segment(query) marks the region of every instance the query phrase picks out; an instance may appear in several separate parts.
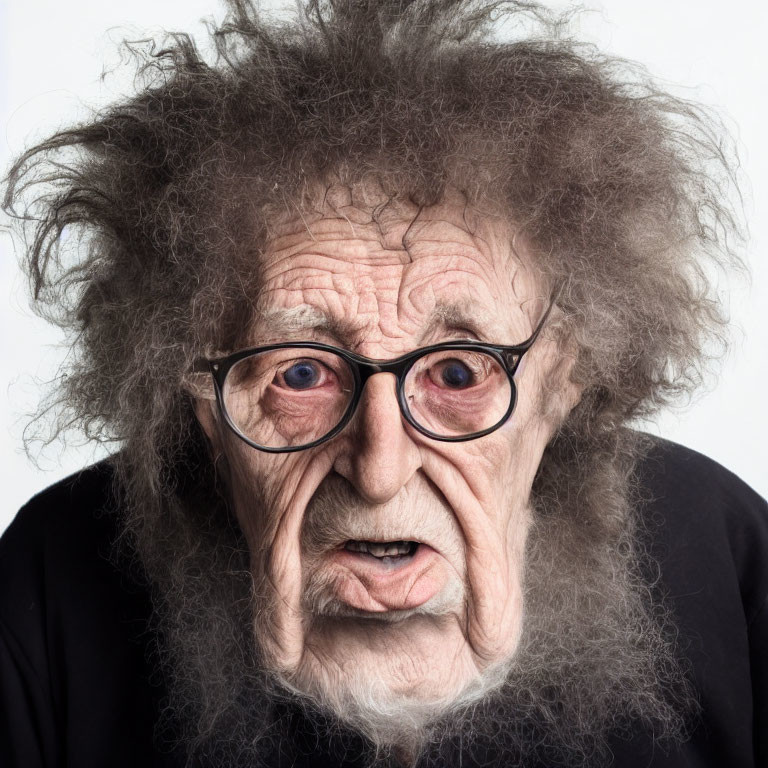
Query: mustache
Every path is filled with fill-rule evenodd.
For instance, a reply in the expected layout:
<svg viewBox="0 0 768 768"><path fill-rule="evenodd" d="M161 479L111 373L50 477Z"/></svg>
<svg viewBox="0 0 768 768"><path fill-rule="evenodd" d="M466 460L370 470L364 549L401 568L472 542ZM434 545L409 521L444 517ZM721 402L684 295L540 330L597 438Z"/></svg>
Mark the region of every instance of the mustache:
<svg viewBox="0 0 768 768"><path fill-rule="evenodd" d="M302 554L310 560L341 546L348 540L415 541L427 544L463 568L463 536L454 513L442 494L430 480L420 473L416 473L398 495L384 504L374 504L362 498L352 484L339 474L331 474L320 485L307 506L301 532Z"/></svg>

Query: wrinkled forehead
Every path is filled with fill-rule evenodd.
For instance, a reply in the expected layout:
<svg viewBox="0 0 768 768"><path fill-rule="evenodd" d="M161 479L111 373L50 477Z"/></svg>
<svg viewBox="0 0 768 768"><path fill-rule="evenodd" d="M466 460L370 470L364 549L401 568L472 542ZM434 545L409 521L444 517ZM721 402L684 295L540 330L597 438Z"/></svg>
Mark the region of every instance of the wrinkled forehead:
<svg viewBox="0 0 768 768"><path fill-rule="evenodd" d="M314 226L319 221L331 219L344 219L350 226L350 231L364 231L368 226L378 236L385 247L408 249L409 243L417 242L426 228L445 223L451 224L468 239L472 238L509 241L515 237L514 229L500 207L491 201L481 204L472 204L462 192L451 188L446 189L439 202L432 204L421 204L412 199L408 193L395 189L388 189L373 176L354 182L341 182L335 179L326 183L316 182L307 187L300 201L270 212L268 250L278 247L283 239L305 235L312 236Z"/></svg>
<svg viewBox="0 0 768 768"><path fill-rule="evenodd" d="M528 253L516 241L514 227L499 214L470 205L460 193L450 190L438 204L420 206L406 196L386 192L381 186L369 181L356 184L333 183L315 191L308 204L273 222L263 258L263 283L256 302L257 318L254 334L259 341L320 328L341 343L379 338L397 347L398 339L418 343L435 341L434 332L447 329L487 340L513 343L525 339L541 308L543 291Z"/></svg>

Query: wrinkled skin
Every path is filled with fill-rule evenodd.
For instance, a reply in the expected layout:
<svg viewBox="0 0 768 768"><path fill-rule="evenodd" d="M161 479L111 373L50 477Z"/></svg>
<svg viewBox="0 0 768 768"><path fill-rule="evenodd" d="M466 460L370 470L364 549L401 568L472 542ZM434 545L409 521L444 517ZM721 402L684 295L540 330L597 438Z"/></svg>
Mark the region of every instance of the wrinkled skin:
<svg viewBox="0 0 768 768"><path fill-rule="evenodd" d="M519 400L511 419L494 433L470 442L444 443L420 435L400 417L393 375L379 374L369 380L354 419L339 436L315 448L291 454L267 454L251 448L222 425L213 400L198 398L196 412L217 456L222 455L235 512L251 548L258 603L255 631L269 664L301 689L339 697L347 690L378 691L385 697L446 704L470 687L485 670L514 656L523 621L524 548L531 521L528 498L547 440L578 397L568 380L569 362L545 328L516 377ZM254 301L260 313L252 334L252 344L309 339L341 346L368 357L390 359L429 343L468 338L512 345L528 338L547 305L549 294L514 250L510 231L499 220L476 213L457 194L429 209L386 199L369 186L336 186L329 188L319 211L282 223L266 250L263 287ZM376 541L411 540L428 543L427 558L404 579L370 579L336 555L349 538ZM332 320L331 328L316 325L321 314ZM458 307L457 311L434 311L444 305Z"/></svg>

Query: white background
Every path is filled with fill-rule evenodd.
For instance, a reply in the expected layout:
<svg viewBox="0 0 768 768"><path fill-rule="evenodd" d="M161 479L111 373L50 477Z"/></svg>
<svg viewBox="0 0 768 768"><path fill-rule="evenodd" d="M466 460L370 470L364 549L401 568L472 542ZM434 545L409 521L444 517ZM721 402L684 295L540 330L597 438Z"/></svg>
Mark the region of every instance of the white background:
<svg viewBox="0 0 768 768"><path fill-rule="evenodd" d="M717 377L685 410L664 415L651 429L713 457L738 474L763 495L768 497L768 466L765 434L768 429L768 267L765 256L768 245L768 143L766 127L768 4L757 0L733 0L726 4L709 0L608 0L593 3L575 25L582 39L596 43L605 51L642 62L674 92L719 108L738 138L747 184L744 191L752 236L748 252L753 276L751 285L731 289L731 315L735 330L734 344ZM4 175L11 158L36 141L114 98L131 85L124 74L101 75L117 65L116 43L124 38L137 39L164 28L190 31L203 40L202 18L222 18L223 8L214 0L0 0L0 57L0 172ZM0 485L3 491L0 519L0 532L18 508L32 494L99 456L98 449L55 445L35 450L37 466L24 454L21 439L26 414L34 409L40 389L35 380L52 376L64 354L59 335L30 313L9 238L0 232Z"/></svg>

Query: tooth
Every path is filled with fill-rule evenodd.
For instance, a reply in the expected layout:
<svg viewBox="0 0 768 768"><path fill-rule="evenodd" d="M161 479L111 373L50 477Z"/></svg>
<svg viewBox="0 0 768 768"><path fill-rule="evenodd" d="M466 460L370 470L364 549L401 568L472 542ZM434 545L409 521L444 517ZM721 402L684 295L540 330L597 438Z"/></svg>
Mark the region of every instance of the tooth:
<svg viewBox="0 0 768 768"><path fill-rule="evenodd" d="M387 542L383 542L360 540L348 540L344 546L346 550L359 553L366 553L379 558L388 558L413 555L418 547L418 542L401 540Z"/></svg>

